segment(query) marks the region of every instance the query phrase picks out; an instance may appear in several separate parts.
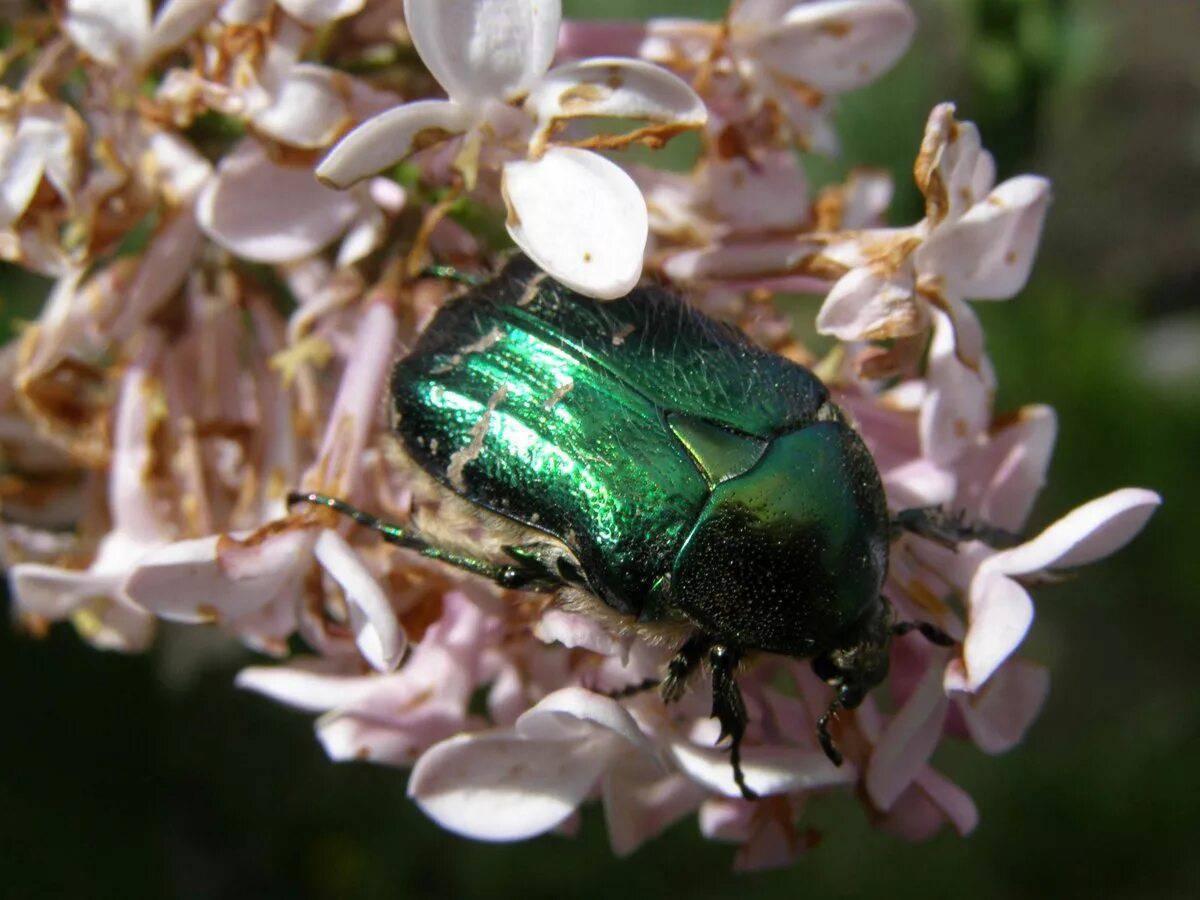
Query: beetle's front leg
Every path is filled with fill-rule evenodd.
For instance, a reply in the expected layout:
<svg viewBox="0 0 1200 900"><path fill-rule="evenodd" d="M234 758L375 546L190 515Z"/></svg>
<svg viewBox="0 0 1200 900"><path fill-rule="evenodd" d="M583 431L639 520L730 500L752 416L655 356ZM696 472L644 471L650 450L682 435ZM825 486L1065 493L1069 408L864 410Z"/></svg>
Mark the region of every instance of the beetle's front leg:
<svg viewBox="0 0 1200 900"><path fill-rule="evenodd" d="M546 592L557 590L562 583L546 579L543 572L530 569L523 565L503 565L453 552L436 546L428 542L416 531L388 522L362 511L340 499L316 493L291 492L286 499L289 506L303 503L327 508L350 518L358 524L378 532L386 542L412 550L432 559L440 561L488 579L505 588Z"/></svg>
<svg viewBox="0 0 1200 900"><path fill-rule="evenodd" d="M979 540L994 546L1005 547L1019 543L1021 539L1018 534L981 522L968 522L962 513L950 511L938 506L903 509L892 520L892 534L897 537L900 531L907 531L953 549L960 543L972 540Z"/></svg>
<svg viewBox="0 0 1200 900"><path fill-rule="evenodd" d="M730 757L734 780L746 800L756 800L760 796L747 785L741 765L741 744L748 721L748 716L742 696L735 679L735 671L740 658L739 652L722 644L714 644L709 651L709 658L712 669L713 701L712 716L719 720L721 732L718 742L728 735L731 739Z"/></svg>
<svg viewBox="0 0 1200 900"><path fill-rule="evenodd" d="M664 702L669 703L676 701L682 696L688 679L698 666L704 655L712 645L712 639L700 634L693 634L680 648L667 665L667 673L661 683L661 695Z"/></svg>

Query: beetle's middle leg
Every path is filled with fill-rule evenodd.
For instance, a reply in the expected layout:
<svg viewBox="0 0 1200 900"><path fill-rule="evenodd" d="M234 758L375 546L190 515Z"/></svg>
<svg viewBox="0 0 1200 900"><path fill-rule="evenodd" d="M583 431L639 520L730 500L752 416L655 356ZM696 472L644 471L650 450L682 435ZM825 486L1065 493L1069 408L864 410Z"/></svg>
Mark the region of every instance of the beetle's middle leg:
<svg viewBox="0 0 1200 900"><path fill-rule="evenodd" d="M1019 543L1021 539L1019 535L983 522L968 522L962 513L953 512L937 506L903 509L892 519L892 529L894 537L901 531L907 531L953 549L957 544L972 540L979 540L994 546L1005 547Z"/></svg>
<svg viewBox="0 0 1200 900"><path fill-rule="evenodd" d="M353 520L358 524L378 532L386 542L415 551L425 556L448 564L488 579L505 588L547 592L551 592L561 587L561 582L546 577L544 572L521 565L503 565L446 550L428 542L414 530L381 520L377 517L362 511L340 499L317 493L291 492L286 499L289 506L303 503L328 508Z"/></svg>

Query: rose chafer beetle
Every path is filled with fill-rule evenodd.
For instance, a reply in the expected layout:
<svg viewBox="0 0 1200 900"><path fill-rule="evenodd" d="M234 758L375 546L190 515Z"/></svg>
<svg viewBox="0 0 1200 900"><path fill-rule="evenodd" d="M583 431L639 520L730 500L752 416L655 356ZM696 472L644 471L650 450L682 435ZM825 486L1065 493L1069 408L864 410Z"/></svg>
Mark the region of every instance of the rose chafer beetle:
<svg viewBox="0 0 1200 900"><path fill-rule="evenodd" d="M754 797L741 772L740 746L748 718L734 675L747 654L767 652L809 659L816 674L835 690L831 706L818 722L818 740L833 763L843 761L827 727L838 708L854 708L887 674L890 637L915 628L937 643L951 640L929 623L896 622L882 591L893 532L902 527L942 541L1005 537L985 527L972 528L935 510L908 510L890 520L880 476L867 448L812 371L752 344L741 332L706 317L665 289L644 286L613 302L594 301L560 285L519 255L494 279L445 304L390 379L393 427L405 454L440 485L439 491L483 524L490 548L463 546L428 523L423 530L384 523L336 498L294 493L290 500L327 506L381 532L385 539L514 588L555 593L563 605L678 647L660 684L664 701L678 699L695 670L706 662L712 674L713 714L730 740L734 778L745 796Z"/></svg>

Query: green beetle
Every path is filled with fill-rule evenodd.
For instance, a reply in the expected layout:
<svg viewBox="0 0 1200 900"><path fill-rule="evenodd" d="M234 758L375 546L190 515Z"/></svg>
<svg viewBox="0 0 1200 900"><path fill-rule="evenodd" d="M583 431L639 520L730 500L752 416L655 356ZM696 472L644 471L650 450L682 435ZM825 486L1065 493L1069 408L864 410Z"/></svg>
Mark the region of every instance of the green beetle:
<svg viewBox="0 0 1200 900"><path fill-rule="evenodd" d="M830 708L818 723L819 741L833 762L842 762L826 726L838 708L853 708L887 674L890 637L914 627L939 644L950 640L929 623L895 623L882 591L892 530L902 526L949 541L976 534L934 510L909 511L890 521L878 469L866 447L812 371L756 346L733 328L713 321L664 289L645 286L616 301L602 302L575 294L519 255L493 280L445 304L392 375L393 428L408 456L501 539L498 554L449 545L432 534L384 523L332 497L296 493L291 500L326 505L382 532L386 539L492 579L505 587L556 592L562 602L653 638L675 640L679 648L660 684L665 701L679 698L690 675L707 659L713 676L713 714L729 737L735 780L749 798L738 755L747 717L734 675L746 653L760 651L811 659L815 673L836 690Z"/></svg>

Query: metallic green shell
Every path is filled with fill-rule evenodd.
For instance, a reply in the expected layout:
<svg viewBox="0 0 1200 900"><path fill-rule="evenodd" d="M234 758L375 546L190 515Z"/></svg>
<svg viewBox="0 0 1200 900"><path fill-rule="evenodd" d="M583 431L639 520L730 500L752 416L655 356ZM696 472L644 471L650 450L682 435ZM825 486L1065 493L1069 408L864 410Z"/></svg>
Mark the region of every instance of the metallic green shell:
<svg viewBox="0 0 1200 900"><path fill-rule="evenodd" d="M392 384L397 430L408 452L426 471L469 501L554 536L576 552L591 590L614 608L652 620L660 614L656 600L684 542L709 501L711 488L755 465L772 438L812 423L829 395L810 371L754 346L737 331L706 318L664 290L646 287L611 303L587 299L557 284L520 256L496 280L445 305L425 331L413 351L396 365Z"/></svg>

